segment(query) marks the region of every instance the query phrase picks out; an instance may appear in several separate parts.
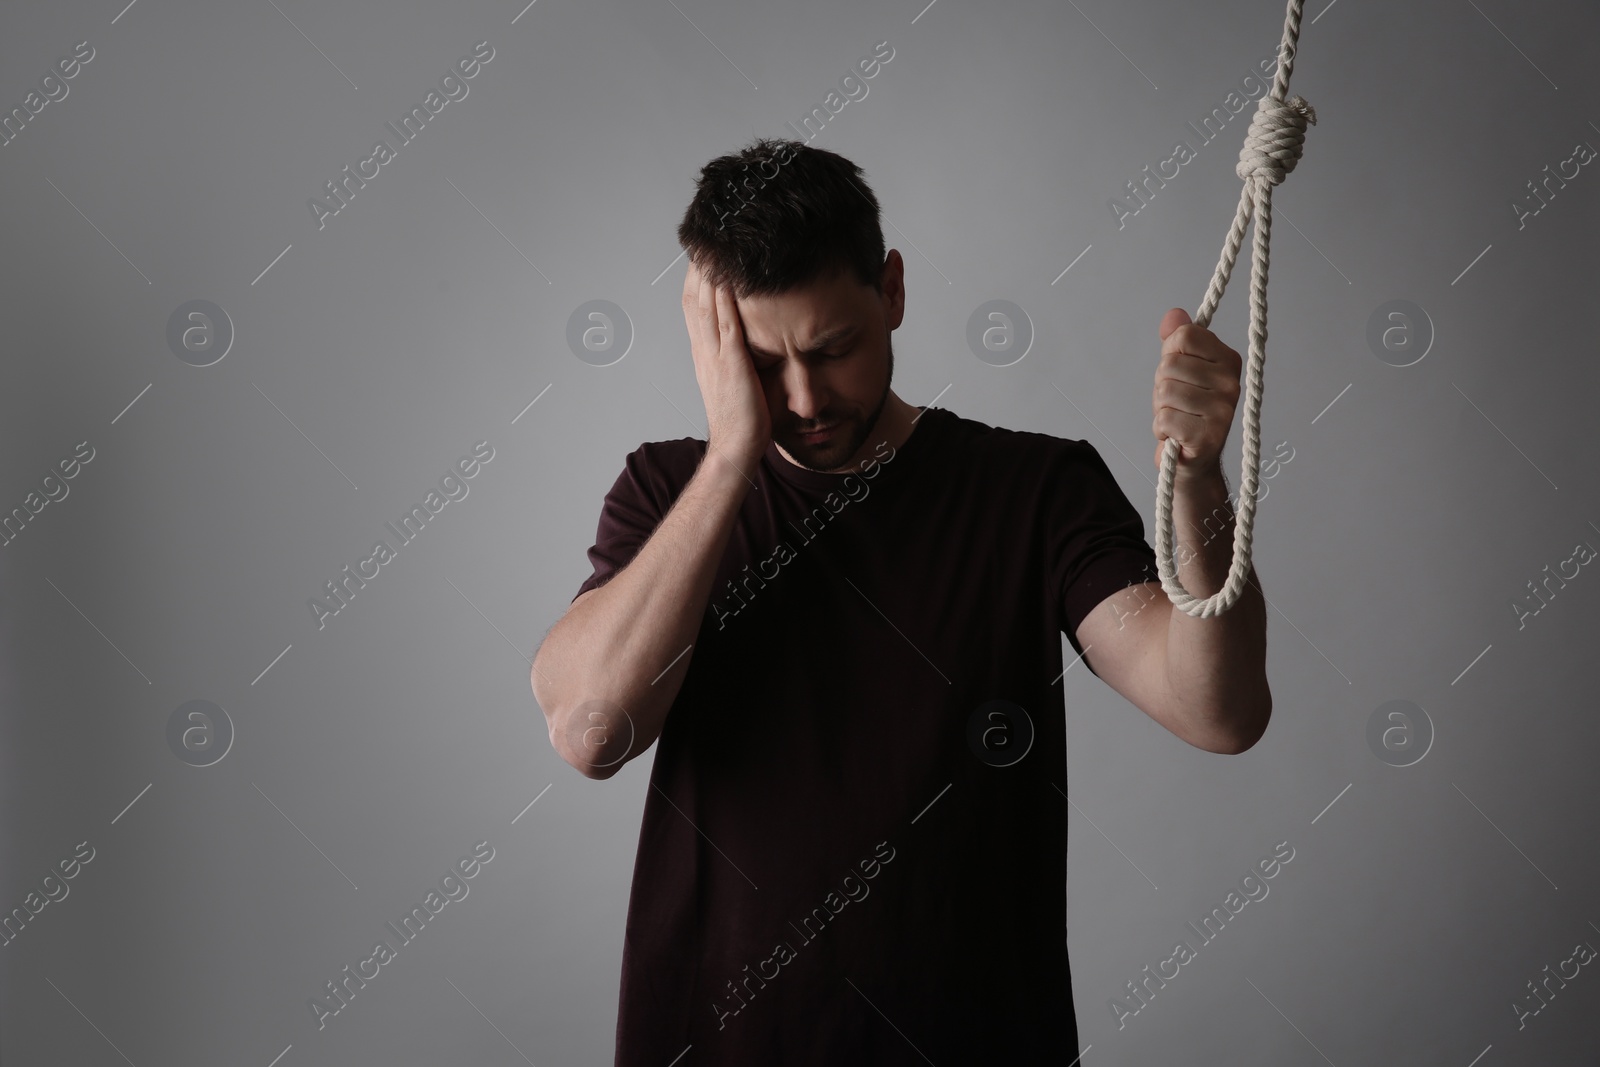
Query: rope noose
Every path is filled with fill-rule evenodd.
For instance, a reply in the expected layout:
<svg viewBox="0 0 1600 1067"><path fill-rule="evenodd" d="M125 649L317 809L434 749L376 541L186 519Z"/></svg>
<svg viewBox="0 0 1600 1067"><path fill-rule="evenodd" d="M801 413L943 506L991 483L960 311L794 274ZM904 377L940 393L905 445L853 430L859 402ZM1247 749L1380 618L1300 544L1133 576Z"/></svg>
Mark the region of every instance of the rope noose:
<svg viewBox="0 0 1600 1067"><path fill-rule="evenodd" d="M1161 582L1173 605L1192 617L1211 617L1231 609L1245 587L1251 564L1252 531L1257 499L1261 392L1267 313L1266 293L1271 225L1271 189L1295 168L1301 154L1307 124L1315 124L1315 110L1300 96L1284 99L1295 57L1303 0L1290 0L1272 89L1258 100L1235 171L1244 182L1238 208L1203 303L1193 318L1194 325L1207 328L1226 287L1247 225L1255 217L1251 276L1249 344L1244 405L1241 473L1232 562L1225 586L1210 598L1196 598L1181 586L1173 560L1171 506L1174 474L1181 445L1172 437L1165 440L1157 491L1156 552Z"/></svg>

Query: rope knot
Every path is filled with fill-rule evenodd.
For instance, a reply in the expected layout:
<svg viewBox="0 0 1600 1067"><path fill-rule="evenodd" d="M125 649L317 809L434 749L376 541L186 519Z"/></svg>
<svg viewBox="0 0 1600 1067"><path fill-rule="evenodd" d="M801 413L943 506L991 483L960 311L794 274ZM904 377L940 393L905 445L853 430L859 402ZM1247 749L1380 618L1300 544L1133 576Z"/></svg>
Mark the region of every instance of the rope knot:
<svg viewBox="0 0 1600 1067"><path fill-rule="evenodd" d="M1295 167L1300 158L1307 125L1316 123L1315 111L1302 97L1296 96L1286 101L1267 95L1259 99L1256 111L1249 125L1236 169L1238 177L1247 181L1258 177L1270 185L1280 184Z"/></svg>

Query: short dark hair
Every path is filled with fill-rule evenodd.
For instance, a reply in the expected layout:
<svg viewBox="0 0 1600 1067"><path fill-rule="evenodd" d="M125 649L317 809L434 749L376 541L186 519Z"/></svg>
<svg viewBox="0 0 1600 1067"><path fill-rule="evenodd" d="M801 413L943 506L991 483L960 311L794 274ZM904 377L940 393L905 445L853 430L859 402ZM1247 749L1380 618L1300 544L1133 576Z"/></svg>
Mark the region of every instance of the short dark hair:
<svg viewBox="0 0 1600 1067"><path fill-rule="evenodd" d="M885 257L879 202L856 164L838 154L794 140L758 139L734 154L717 157L702 167L692 200L677 231L679 242L714 284L729 286L737 297L777 294L844 270L881 294L881 272Z"/></svg>

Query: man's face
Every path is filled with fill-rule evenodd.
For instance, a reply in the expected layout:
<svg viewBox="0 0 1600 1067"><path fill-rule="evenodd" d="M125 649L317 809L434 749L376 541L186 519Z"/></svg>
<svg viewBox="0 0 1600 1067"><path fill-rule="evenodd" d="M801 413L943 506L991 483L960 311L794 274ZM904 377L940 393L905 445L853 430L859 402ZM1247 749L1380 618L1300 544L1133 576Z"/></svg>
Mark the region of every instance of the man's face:
<svg viewBox="0 0 1600 1067"><path fill-rule="evenodd" d="M882 295L843 272L777 295L744 297L737 301L747 346L765 391L775 442L798 464L816 471L835 472L853 470L871 435L888 400L893 368L891 333L903 319L903 263L897 250L890 250L884 263ZM805 437L804 431L832 427L824 437Z"/></svg>

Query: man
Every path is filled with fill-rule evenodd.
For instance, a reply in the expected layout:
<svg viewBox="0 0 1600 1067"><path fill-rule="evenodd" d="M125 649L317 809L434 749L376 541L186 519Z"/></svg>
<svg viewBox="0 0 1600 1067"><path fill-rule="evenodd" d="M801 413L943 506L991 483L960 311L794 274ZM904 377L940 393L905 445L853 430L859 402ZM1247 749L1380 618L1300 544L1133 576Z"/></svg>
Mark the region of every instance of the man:
<svg viewBox="0 0 1600 1067"><path fill-rule="evenodd" d="M877 201L852 162L797 141L762 141L706 164L677 235L691 257L682 299L709 436L641 444L607 494L590 558L595 570L541 646L530 678L557 753L586 776L605 779L657 741L625 929L615 1064L619 1067L821 1064L1067 1064L1079 1056L1066 941L1066 760L1060 632L1100 678L1180 738L1211 753L1242 753L1269 722L1264 600L1252 586L1229 612L1203 621L1172 609L1138 515L1089 443L988 426L939 408L912 407L892 392L892 334L904 317L903 259L883 245ZM1183 444L1174 490L1176 557L1184 586L1199 597L1220 589L1230 565L1232 518L1218 460L1239 394L1240 356L1175 308L1161 321L1162 356L1153 397L1157 465L1167 436Z"/></svg>

